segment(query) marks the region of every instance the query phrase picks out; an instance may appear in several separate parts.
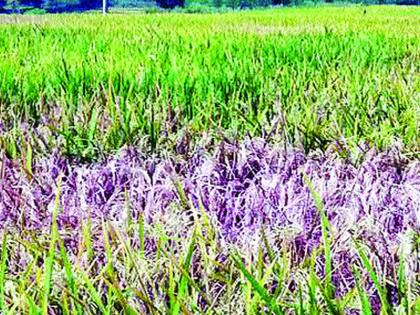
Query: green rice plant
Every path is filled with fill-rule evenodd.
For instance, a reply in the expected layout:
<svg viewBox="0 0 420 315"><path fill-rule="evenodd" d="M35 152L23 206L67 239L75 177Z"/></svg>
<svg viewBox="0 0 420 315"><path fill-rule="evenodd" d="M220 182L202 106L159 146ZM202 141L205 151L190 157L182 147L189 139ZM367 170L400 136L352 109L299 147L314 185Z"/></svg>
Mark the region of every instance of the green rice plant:
<svg viewBox="0 0 420 315"><path fill-rule="evenodd" d="M146 139L150 151L157 151L167 144L169 134L179 134L179 130L188 129L194 139L199 139L204 132L223 130L228 136L261 135L282 116L282 138L295 145L302 145L307 151L318 148L325 149L336 140L350 151L365 142L385 149L400 140L405 151L418 156L419 148L419 40L415 35L419 25L418 8L370 7L366 16L359 7L341 8L317 8L283 9L217 14L187 15L182 13L153 15L141 14L114 15L106 19L98 15L36 16L32 24L18 18L15 24L5 23L0 26L0 115L4 130L0 137L1 146L12 156L23 154L23 148L16 147L19 131L27 130L29 138L38 139L32 128L46 127L62 141L61 148L69 155L85 159L100 157L105 152L114 151L127 144L137 144ZM50 150L57 145L55 140L45 149Z"/></svg>
<svg viewBox="0 0 420 315"><path fill-rule="evenodd" d="M391 308L388 302L385 289L384 288L381 284L377 274L376 273L372 265L362 247L358 244L356 244L356 247L364 267L368 272L370 277L374 284L376 289L378 292L380 300L382 305L381 312L385 314L392 314Z"/></svg>
<svg viewBox="0 0 420 315"><path fill-rule="evenodd" d="M63 241L59 236L58 240L60 251L60 255L65 272L66 276L67 286L68 287L72 303L72 309L75 310L75 314L79 315L83 314L81 306L77 298L79 296L79 292L76 283L76 276L73 271L73 268L68 257Z"/></svg>
<svg viewBox="0 0 420 315"><path fill-rule="evenodd" d="M82 264L71 264L61 236L56 239L58 253L54 259L54 269L56 274L63 274L52 281L60 290L49 290L48 309L52 311L58 307L65 314L94 314L98 312L109 314L121 311L128 314L136 314L146 307L151 314L175 313L213 314L214 307L235 307L234 301L238 298L244 303L241 311L251 314L257 314L262 311L280 314L294 310L298 314L344 314L340 307L344 302L328 295L324 282L320 279L315 267L318 251L313 252L309 265L302 264L297 271L305 276L301 278L297 276L296 271L286 270L278 278L281 251L276 251L274 261L266 260L264 247L260 247L259 253L253 258L245 252L240 256L234 247L225 266L232 266L236 270L232 276L227 268L226 274L220 271L219 278L213 276L211 270L219 269L224 263L212 263L204 258L204 251L211 252L211 240L206 238L206 233L201 234L197 224L187 244L182 240L176 241L174 237L171 247L161 247L162 254L160 259L148 252L144 258L139 255L139 247L132 247L124 231L104 223L103 227L108 229L104 234L110 241L105 246L108 251L106 264L96 272ZM13 311L13 306L31 314L42 314L43 307L38 307L38 298L44 301L45 284L47 279L54 279L45 275L44 269L50 266L47 260L43 266L38 266L35 258L20 275L6 276L21 282L22 296L26 302L25 306L14 305L8 290L4 306L5 313ZM369 264L360 269L354 265L353 271L356 281L356 290L360 300L360 307L362 314L372 314L368 294L364 289L366 274L371 276ZM226 291L220 296L206 286L217 279L223 284ZM50 248L34 246L33 250L39 258L52 253ZM269 288L272 279L278 279L282 290L281 294ZM159 291L153 296L148 286L158 280ZM292 291L288 285L291 280L298 282L297 290ZM39 273L40 281L36 281L29 285L30 277ZM210 307L206 311L201 308L200 300ZM121 281L121 277L128 277L133 280L129 282ZM201 271L198 278L195 274L198 267ZM160 300L167 297L167 302L162 304ZM402 281L407 281L407 277L402 275ZM148 268L141 267L146 261ZM162 282L155 277L164 277ZM80 247L86 254L87 248ZM244 261L250 261L247 268ZM166 263L161 265L163 256ZM104 284L107 289L103 292ZM137 299L133 299L132 293Z"/></svg>
<svg viewBox="0 0 420 315"><path fill-rule="evenodd" d="M360 301L362 313L364 315L370 315L373 313L372 312L368 296L364 290L361 286L360 281L360 273L355 267L353 271L355 275L356 286Z"/></svg>
<svg viewBox="0 0 420 315"><path fill-rule="evenodd" d="M7 267L7 232L3 231L2 243L1 252L1 262L0 267L1 265L0 274L0 309L4 314L5 310L5 297L4 295L6 275Z"/></svg>
<svg viewBox="0 0 420 315"><path fill-rule="evenodd" d="M53 270L55 262L56 248L57 242L59 237L59 233L57 223L57 218L60 206L60 201L61 187L60 182L57 189L54 208L52 218L50 247L46 258L44 274L44 280L42 304L41 310L43 315L47 315L48 311L49 299L52 281Z"/></svg>
<svg viewBox="0 0 420 315"><path fill-rule="evenodd" d="M91 229L92 227L91 220L89 217L87 220L83 221L82 226L83 243L82 244L82 245L85 249L86 247L88 259L92 259L94 255L93 247L92 246L92 242Z"/></svg>
<svg viewBox="0 0 420 315"><path fill-rule="evenodd" d="M188 280L187 276L183 275L182 275L180 280L179 283L178 291L176 295L175 303L171 306L171 312L169 312L173 315L179 314L181 306L181 303L183 303L186 294L188 294ZM190 244L188 248L183 266L183 270L187 270L189 269L192 262L192 259L195 245L196 241L196 236L194 231L193 234L191 238Z"/></svg>
<svg viewBox="0 0 420 315"><path fill-rule="evenodd" d="M251 285L253 290L257 293L266 304L271 311L275 314L284 314L283 310L282 310L277 303L270 295L267 291L251 273L247 269L241 260L241 258L236 254L232 254L232 259L236 267L241 271L245 278L249 281Z"/></svg>
<svg viewBox="0 0 420 315"><path fill-rule="evenodd" d="M95 305L102 314L109 314L111 313L109 307L106 307L103 302L100 294L95 287L95 285L92 281L87 274L82 271L79 271L81 279L83 280L83 284L82 282L83 288L87 291L89 298L90 302L95 304ZM112 303L108 305L112 307Z"/></svg>

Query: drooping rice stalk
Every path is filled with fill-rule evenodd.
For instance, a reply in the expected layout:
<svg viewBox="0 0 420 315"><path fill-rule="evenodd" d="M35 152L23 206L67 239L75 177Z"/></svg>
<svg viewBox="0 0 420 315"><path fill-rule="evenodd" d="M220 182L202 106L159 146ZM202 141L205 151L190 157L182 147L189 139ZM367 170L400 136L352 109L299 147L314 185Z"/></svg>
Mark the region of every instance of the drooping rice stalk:
<svg viewBox="0 0 420 315"><path fill-rule="evenodd" d="M306 156L303 152L284 151L283 145L271 145L262 140L250 140L237 144L221 143L213 153L199 149L188 158L176 156L153 160L132 149L123 150L119 155L97 164L77 164L56 156L34 161L32 177L10 160L3 160L2 195L0 210L2 228L8 230L7 251L2 250L2 257L7 257L8 263L3 273L5 307L37 308L42 302L38 292L50 292L47 297L49 312L60 312L64 306L73 313L80 311L110 313L114 311L162 313L227 311L234 309L241 313L254 314L267 310L278 313L296 310L305 313L341 313L359 309L366 313L391 312L401 307L414 314L418 303L418 253L416 249L419 233L418 216L420 188L418 184L419 164L414 161L408 162L396 153L368 153L356 166L342 159L339 154ZM59 237L49 236L54 198L58 198L60 210L56 219ZM18 282L24 288L28 305L17 305ZM43 272L41 257L50 257L47 272ZM43 278L29 286L26 281L34 274ZM60 174L62 174L61 195L56 195ZM43 288L51 281L51 290ZM399 255L404 249L404 259Z"/></svg>

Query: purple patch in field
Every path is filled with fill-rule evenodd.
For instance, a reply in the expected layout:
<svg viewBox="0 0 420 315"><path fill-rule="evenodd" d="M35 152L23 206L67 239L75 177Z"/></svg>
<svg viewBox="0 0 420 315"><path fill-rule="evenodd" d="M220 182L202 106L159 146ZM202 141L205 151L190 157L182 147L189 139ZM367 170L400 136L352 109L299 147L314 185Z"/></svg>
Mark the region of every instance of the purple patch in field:
<svg viewBox="0 0 420 315"><path fill-rule="evenodd" d="M354 251L353 240L357 239L368 246L377 266L389 268L383 272L391 274L395 271L389 265L395 265L397 253L407 232L420 230L420 162L402 163L395 154L387 153L380 154L372 153L357 167L331 154L322 156L307 156L301 152L286 152L281 148L267 144L262 140L249 140L238 144L223 143L211 154L199 148L191 157L160 159L147 158L132 148L125 149L118 155L96 164L84 165L73 164L55 154L48 158L34 163L32 180L17 163L7 160L0 161L3 170L0 180L0 211L1 227L18 231L36 230L42 233L49 233L55 196L58 190L58 178L62 176L58 225L65 238L65 243L75 253L81 236L81 223L91 218L93 230L100 229L102 220L109 221L116 226L124 227L129 217L136 221L142 213L146 223L153 224L157 218L170 213L173 208L185 207L185 198L189 207L199 215L201 206L217 226L222 243L247 244L249 240L258 238L263 227L273 241L288 239L293 257L292 261L297 264L310 256L312 251L322 243L320 216L310 192L303 179L303 172L309 178L323 202L325 212L330 222L332 231L333 281L337 288L337 294L341 295L349 288L354 286L350 265L358 260ZM183 187L183 194L177 192L176 181ZM103 248L98 238L98 248Z"/></svg>

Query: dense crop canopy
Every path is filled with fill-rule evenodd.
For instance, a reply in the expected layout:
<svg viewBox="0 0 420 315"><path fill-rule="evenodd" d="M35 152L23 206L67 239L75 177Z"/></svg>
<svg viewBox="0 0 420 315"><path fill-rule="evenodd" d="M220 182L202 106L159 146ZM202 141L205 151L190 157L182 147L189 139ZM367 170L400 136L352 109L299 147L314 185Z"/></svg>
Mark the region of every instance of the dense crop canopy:
<svg viewBox="0 0 420 315"><path fill-rule="evenodd" d="M164 159L147 158L133 149L125 149L117 156L99 164L83 165L72 164L56 155L36 162L30 175L18 165L6 159L1 161L1 177L2 197L0 211L2 227L25 238L31 235L46 236L50 231L56 196L59 192L58 228L73 259L80 254L84 222L89 222L97 259L105 255L102 228L103 219L119 231L142 218L150 229L146 234L146 256L155 257L157 237L153 230L161 226L170 240L188 237L196 219L207 215L214 227L217 246L221 246L220 253L228 253L229 243L253 257L263 243L261 236L263 230L273 252L279 255L282 250L288 249L291 270L299 266L322 246L321 214L308 187L310 182L321 199L329 223L328 236L331 241L333 271L332 279L337 297L347 293L355 284L351 267L359 261L356 242L370 248L370 256L381 276L395 284L395 268L403 252L409 278L419 272L414 246L420 227L420 163L406 160L395 152L379 154L370 151L366 153L363 162L357 167L339 158L336 154L307 156L300 152L287 151L282 147L272 146L261 140L250 140L240 144L223 143L211 154L199 149L189 158L174 156ZM128 241L135 247L139 246L138 235ZM323 255L317 263L318 272L322 273ZM10 268L27 268L11 264Z"/></svg>
<svg viewBox="0 0 420 315"><path fill-rule="evenodd" d="M420 314L420 98L420 45L418 8L356 7L291 8L209 15L163 14L70 15L29 17L0 16L0 314L249 314Z"/></svg>
<svg viewBox="0 0 420 315"><path fill-rule="evenodd" d="M0 35L0 119L8 136L0 135L0 143L11 155L22 123L32 127L44 126L59 132L64 138L64 148L68 154L91 157L102 151L118 149L125 144L134 144L147 135L153 149L165 141L167 134L187 127L196 135L204 131L224 128L228 133L241 136L247 133L259 136L279 117L283 117L285 137L290 142L304 146L305 150L325 148L335 139L345 139L353 146L365 139L379 148L386 148L397 138L405 144L404 150L417 152L419 148L419 58L420 50L418 8L401 9L369 7L364 15L364 8L287 9L211 15L158 14L116 15L105 18L93 15L28 18L19 18L18 23L10 26L13 19L1 16Z"/></svg>

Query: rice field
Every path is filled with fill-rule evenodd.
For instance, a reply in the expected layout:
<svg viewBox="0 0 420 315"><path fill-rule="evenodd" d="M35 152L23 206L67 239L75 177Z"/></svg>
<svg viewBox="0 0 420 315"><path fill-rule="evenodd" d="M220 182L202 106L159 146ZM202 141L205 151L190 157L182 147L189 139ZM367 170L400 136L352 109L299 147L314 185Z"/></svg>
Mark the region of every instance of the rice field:
<svg viewBox="0 0 420 315"><path fill-rule="evenodd" d="M306 152L319 148L324 149L338 138L353 148L360 142L367 142L383 150L396 141L403 142L406 151L419 152L419 29L420 21L418 8L370 8L355 7L346 9L338 8L306 9L287 9L213 15L153 14L111 15L105 18L98 15L41 16L14 22L12 17L1 18L5 21L0 27L1 118L3 127L2 144L11 156L22 152L17 140L26 136L44 151L58 146L54 136L59 135L63 149L67 155L93 158L117 150L126 144L136 144L145 140L149 150L170 146L182 130L201 136L204 132L221 131L235 138L245 135L260 136L276 128L276 122L283 119L283 136L294 146L303 147ZM45 144L38 144L38 136L33 136L34 130L46 135Z"/></svg>
<svg viewBox="0 0 420 315"><path fill-rule="evenodd" d="M416 7L374 6L345 7L284 8L211 14L160 13L43 15L39 16L0 16L0 314L401 314L420 314L420 9Z"/></svg>

